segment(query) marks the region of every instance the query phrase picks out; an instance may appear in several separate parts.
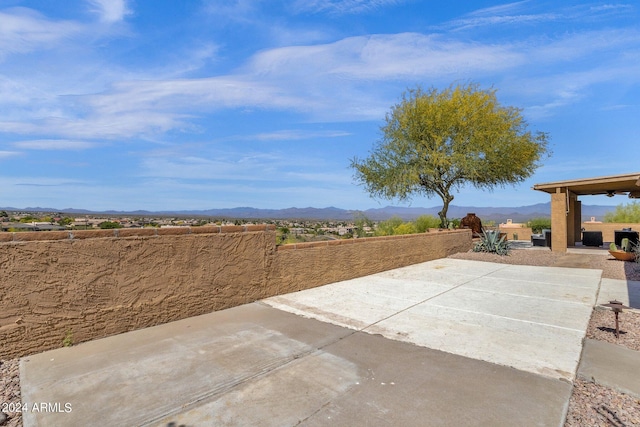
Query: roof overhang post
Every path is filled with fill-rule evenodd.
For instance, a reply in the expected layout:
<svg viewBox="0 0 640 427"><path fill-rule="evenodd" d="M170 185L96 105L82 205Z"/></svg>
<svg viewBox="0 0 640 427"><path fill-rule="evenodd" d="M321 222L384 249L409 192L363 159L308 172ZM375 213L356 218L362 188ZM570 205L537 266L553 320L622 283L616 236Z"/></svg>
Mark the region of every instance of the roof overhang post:
<svg viewBox="0 0 640 427"><path fill-rule="evenodd" d="M578 196L574 193L566 189L568 205L566 220L567 222L567 244L569 247L573 247L577 241L581 241L581 203L578 199Z"/></svg>
<svg viewBox="0 0 640 427"><path fill-rule="evenodd" d="M567 230L567 216L568 214L567 195L562 188L558 187L555 193L551 194L551 228L552 232L551 245L552 245L551 250L554 252L567 252L567 243L568 239Z"/></svg>

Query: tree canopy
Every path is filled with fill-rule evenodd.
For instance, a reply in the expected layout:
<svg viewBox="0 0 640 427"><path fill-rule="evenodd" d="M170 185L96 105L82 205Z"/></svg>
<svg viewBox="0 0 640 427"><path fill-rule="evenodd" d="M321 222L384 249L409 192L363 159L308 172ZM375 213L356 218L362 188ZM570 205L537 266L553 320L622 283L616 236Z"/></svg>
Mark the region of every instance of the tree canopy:
<svg viewBox="0 0 640 427"><path fill-rule="evenodd" d="M521 182L532 175L544 155L548 154L548 134L543 132L532 133L518 108L499 105L495 89L483 90L476 84L451 86L443 91L432 88L426 91L419 87L407 90L396 105L386 114L385 123L381 128L382 136L366 159L353 158L350 165L355 171L355 178L373 197L406 200L419 193L428 197L439 196L443 202L443 207L439 214L442 226L446 226L446 216L449 205L454 198L452 193L459 190L464 184L469 184L481 190Z"/></svg>
<svg viewBox="0 0 640 427"><path fill-rule="evenodd" d="M640 203L634 201L627 204L618 205L614 212L609 212L605 214L604 218L604 222L615 223L640 223Z"/></svg>

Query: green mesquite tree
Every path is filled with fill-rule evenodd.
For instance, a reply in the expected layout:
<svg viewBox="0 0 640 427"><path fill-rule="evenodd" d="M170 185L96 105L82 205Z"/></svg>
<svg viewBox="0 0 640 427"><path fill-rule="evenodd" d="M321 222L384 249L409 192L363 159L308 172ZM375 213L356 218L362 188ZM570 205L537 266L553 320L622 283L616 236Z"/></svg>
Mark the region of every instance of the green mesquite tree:
<svg viewBox="0 0 640 427"><path fill-rule="evenodd" d="M527 124L518 108L501 106L497 99L495 90L481 90L477 84L450 86L442 91L432 88L426 91L419 87L406 91L399 102L386 116L385 123L381 128L383 136L366 159L353 158L350 165L355 171L355 179L366 188L370 195L389 199L408 200L415 194L422 194L428 197L439 196L444 203L439 215L442 227L446 227L446 217L449 205L454 198L452 193L468 183L481 190L525 181L540 166L538 162L548 151L548 134L541 132L533 133L527 130Z"/></svg>
<svg viewBox="0 0 640 427"><path fill-rule="evenodd" d="M606 213L604 217L604 222L617 223L640 223L640 203L634 201L627 204L623 204L616 206L615 211L613 212Z"/></svg>

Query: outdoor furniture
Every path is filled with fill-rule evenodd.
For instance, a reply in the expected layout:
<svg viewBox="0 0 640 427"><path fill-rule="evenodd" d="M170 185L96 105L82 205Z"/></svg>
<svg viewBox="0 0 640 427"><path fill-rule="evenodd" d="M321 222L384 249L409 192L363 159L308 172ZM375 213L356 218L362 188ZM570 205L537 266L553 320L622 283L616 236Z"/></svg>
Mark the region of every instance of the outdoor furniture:
<svg viewBox="0 0 640 427"><path fill-rule="evenodd" d="M552 248L551 238L552 234L551 235L551 230L543 230L543 233L545 237L545 241L546 247Z"/></svg>
<svg viewBox="0 0 640 427"><path fill-rule="evenodd" d="M614 230L614 241L617 247L621 247L622 239L627 238L634 244L638 244L639 236L639 231L623 230Z"/></svg>
<svg viewBox="0 0 640 427"><path fill-rule="evenodd" d="M532 245L535 246L547 247L551 248L551 230L547 229L543 229L541 234L532 234L531 239Z"/></svg>
<svg viewBox="0 0 640 427"><path fill-rule="evenodd" d="M582 242L583 246L590 246L599 247L603 245L603 238L602 231L582 231Z"/></svg>
<svg viewBox="0 0 640 427"><path fill-rule="evenodd" d="M532 234L531 237L531 242L533 246L538 246L542 247L546 246L546 243L544 235L540 234Z"/></svg>

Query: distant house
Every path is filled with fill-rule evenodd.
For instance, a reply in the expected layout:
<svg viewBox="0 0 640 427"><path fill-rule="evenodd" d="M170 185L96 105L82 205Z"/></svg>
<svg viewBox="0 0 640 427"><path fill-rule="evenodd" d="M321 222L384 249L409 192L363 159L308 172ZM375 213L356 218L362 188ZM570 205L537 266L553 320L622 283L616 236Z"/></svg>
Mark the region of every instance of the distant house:
<svg viewBox="0 0 640 427"><path fill-rule="evenodd" d="M67 227L58 225L56 224L52 224L46 223L48 224L41 223L39 223L35 225L35 231L58 231L67 230Z"/></svg>
<svg viewBox="0 0 640 427"><path fill-rule="evenodd" d="M67 230L67 227L62 226L55 224L45 223L41 222L35 223L36 222L28 223L18 223L14 222L12 223L5 222L1 223L2 231L8 231L12 230L23 231L54 231Z"/></svg>
<svg viewBox="0 0 640 427"><path fill-rule="evenodd" d="M10 222L3 222L2 225L2 231L18 230L27 231L34 231L34 226L31 224L22 223Z"/></svg>

